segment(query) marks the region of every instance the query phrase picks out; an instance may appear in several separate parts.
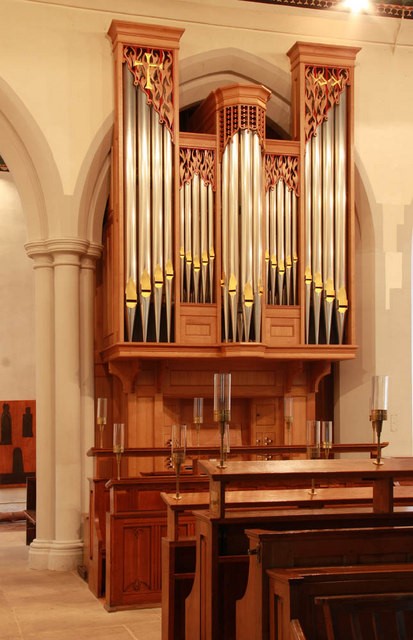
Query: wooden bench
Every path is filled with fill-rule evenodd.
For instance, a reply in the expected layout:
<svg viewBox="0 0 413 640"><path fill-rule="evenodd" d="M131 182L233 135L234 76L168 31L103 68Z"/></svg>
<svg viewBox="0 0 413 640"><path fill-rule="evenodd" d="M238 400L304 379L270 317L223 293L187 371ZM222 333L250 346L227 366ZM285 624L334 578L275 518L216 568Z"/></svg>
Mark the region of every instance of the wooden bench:
<svg viewBox="0 0 413 640"><path fill-rule="evenodd" d="M242 598L241 588L245 583L245 529L258 528L281 531L287 528L297 530L341 529L345 527L394 526L412 522L412 511L407 507L394 507L394 483L413 479L412 459L385 459L383 466L375 465L371 460L303 460L281 461L228 462L226 468L220 469L216 463L200 461L198 467L208 475L210 482L210 502L208 512L200 511L196 513L196 567L194 583L186 602L186 640L218 640L223 637L229 640L235 639L235 601ZM226 502L230 494L228 488L236 486L246 488L274 485L295 486L299 484L310 487L313 479L320 484L355 483L372 487L373 498L370 506L346 508L302 509L251 510L231 509ZM246 639L262 638L262 628L268 636L268 621L259 624L263 601L259 599L251 608L247 600L240 606L248 624L236 626ZM253 593L251 574L251 560L247 592ZM376 545L376 554L380 556L381 550Z"/></svg>
<svg viewBox="0 0 413 640"><path fill-rule="evenodd" d="M289 640L292 620L298 619L304 633L308 640L326 640L325 620L317 599L321 597L353 594L354 596L367 593L409 592L413 589L413 563L403 563L401 564L382 564L347 566L285 569L275 568L267 571L269 578L269 594L270 640Z"/></svg>
<svg viewBox="0 0 413 640"><path fill-rule="evenodd" d="M267 640L269 636L270 622L269 613L273 612L272 607L268 608L269 594L269 581L268 570L277 571L281 568L287 569L310 567L336 566L341 568L347 566L404 563L411 563L413 559L413 527L380 526L372 527L364 526L361 518L360 525L352 528L340 528L336 526L330 529L293 531L282 533L277 531L253 530L245 531L249 539L250 557L248 583L244 596L236 605L236 640ZM283 619L282 631L284 640L288 637L288 626L290 618L297 617L293 612ZM308 630L304 627L306 634Z"/></svg>
<svg viewBox="0 0 413 640"><path fill-rule="evenodd" d="M326 628L326 640L411 640L413 636L413 590L411 586L410 593L396 593L364 594L320 597L315 600L323 609Z"/></svg>

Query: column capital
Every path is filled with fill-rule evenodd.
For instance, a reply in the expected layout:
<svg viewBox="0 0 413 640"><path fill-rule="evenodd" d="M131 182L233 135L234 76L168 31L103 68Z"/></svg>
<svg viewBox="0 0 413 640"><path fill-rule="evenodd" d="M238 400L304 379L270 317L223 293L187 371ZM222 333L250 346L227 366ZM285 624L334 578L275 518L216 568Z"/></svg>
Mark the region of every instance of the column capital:
<svg viewBox="0 0 413 640"><path fill-rule="evenodd" d="M42 240L30 241L25 244L25 248L28 256L38 262L42 260L43 266L48 266L52 263L55 265L69 264L70 265L79 265L82 258L84 258L95 261L102 254L102 245L78 238L71 238L63 237L61 238L53 238Z"/></svg>

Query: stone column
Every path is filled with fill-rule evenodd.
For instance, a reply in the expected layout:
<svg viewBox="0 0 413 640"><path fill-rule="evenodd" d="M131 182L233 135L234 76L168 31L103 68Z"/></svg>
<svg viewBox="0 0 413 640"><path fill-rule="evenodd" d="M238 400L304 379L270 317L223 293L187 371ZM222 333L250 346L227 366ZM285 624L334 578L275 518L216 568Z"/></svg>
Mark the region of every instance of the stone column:
<svg viewBox="0 0 413 640"><path fill-rule="evenodd" d="M77 239L64 239L47 242L54 259L54 313L55 335L55 524L55 537L50 549L48 569L57 570L70 570L75 568L81 563L83 543L81 535L81 483L82 461L81 432L80 356L80 334L82 329L80 321L80 258L87 251L88 243Z"/></svg>
<svg viewBox="0 0 413 640"><path fill-rule="evenodd" d="M53 261L45 244L41 242L31 242L26 245L26 251L34 261L35 285L35 323L34 332L36 367L35 373L36 387L36 476L37 496L36 519L36 537L30 546L29 555L29 564L31 568L46 569L51 545L55 535L55 462L54 439L54 294Z"/></svg>
<svg viewBox="0 0 413 640"><path fill-rule="evenodd" d="M101 245L89 246L88 254L82 257L80 275L80 318L81 322L80 343L80 382L81 404L81 449L82 471L82 514L89 513L89 487L88 478L93 477L94 462L92 457L87 457L87 452L95 443L95 411L94 370L94 312L95 290L95 273L96 259L101 255Z"/></svg>

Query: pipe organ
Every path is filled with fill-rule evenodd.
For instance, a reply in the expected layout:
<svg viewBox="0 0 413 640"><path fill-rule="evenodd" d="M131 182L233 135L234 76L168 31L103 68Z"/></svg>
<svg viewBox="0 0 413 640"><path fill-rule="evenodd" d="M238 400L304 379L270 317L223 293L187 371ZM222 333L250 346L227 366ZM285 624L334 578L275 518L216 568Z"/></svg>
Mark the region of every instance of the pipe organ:
<svg viewBox="0 0 413 640"><path fill-rule="evenodd" d="M173 368L175 378L167 383L169 395L191 394L185 382L177 391L178 369L194 370L194 362L202 362L209 375L213 369L237 371L259 371L262 362L275 371L281 393L290 393L296 375L304 380L305 394L314 394L320 371L327 372L332 361L353 358L356 352L354 319L353 94L356 48L297 43L287 52L291 67L291 136L289 140L266 138L267 107L272 92L258 84L239 84L217 88L194 110L184 131L179 131L179 44L184 32L179 29L114 21L109 31L114 53L116 98L111 202L105 229L102 292L97 340L102 364L122 382L123 390L131 394L136 380L150 370L157 373L151 379L155 395L165 393L164 382ZM242 383L238 389L251 389L254 397L264 393L254 382ZM192 394L201 395L204 382ZM306 414L315 413L312 403Z"/></svg>

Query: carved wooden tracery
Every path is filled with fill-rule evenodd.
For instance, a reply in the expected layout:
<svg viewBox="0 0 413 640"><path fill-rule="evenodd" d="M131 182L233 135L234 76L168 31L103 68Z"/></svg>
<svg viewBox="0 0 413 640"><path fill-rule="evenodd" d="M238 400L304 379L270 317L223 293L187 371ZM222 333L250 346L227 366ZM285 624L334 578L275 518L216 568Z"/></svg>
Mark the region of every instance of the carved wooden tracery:
<svg viewBox="0 0 413 640"><path fill-rule="evenodd" d="M336 68L312 66L307 66L305 70L305 138L307 142L316 133L317 129L328 116L328 112L331 107L339 102L341 94L350 83L349 69L345 68Z"/></svg>
<svg viewBox="0 0 413 640"><path fill-rule="evenodd" d="M216 189L215 178L215 154L213 151L205 149L196 149L184 147L180 147L180 187L182 187L185 182L190 182L194 174L199 174L205 185L211 184L214 190Z"/></svg>
<svg viewBox="0 0 413 640"><path fill-rule="evenodd" d="M290 190L294 192L298 197L299 193L299 160L297 156L269 154L265 154L265 190L273 189L279 180L283 180Z"/></svg>

